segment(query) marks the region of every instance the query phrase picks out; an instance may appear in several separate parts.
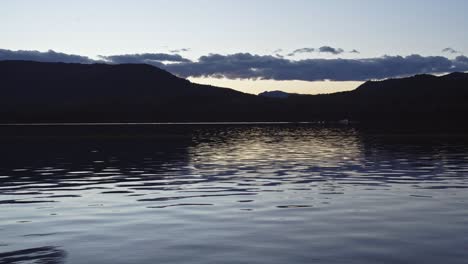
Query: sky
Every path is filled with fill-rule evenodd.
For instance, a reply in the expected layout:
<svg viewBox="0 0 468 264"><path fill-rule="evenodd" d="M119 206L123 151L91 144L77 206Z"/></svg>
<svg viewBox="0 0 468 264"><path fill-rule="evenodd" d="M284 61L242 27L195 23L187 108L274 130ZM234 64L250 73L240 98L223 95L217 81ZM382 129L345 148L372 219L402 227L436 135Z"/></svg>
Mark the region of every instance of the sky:
<svg viewBox="0 0 468 264"><path fill-rule="evenodd" d="M302 93L326 93L353 89L368 79L384 79L422 73L439 73L468 70L468 59L464 56L468 51L468 35L464 32L468 25L468 0L300 0L219 0L78 0L1 0L0 5L0 59L24 59L89 63L93 62L120 63L149 63L196 82L228 87L251 93L257 93L267 90L279 90Z"/></svg>

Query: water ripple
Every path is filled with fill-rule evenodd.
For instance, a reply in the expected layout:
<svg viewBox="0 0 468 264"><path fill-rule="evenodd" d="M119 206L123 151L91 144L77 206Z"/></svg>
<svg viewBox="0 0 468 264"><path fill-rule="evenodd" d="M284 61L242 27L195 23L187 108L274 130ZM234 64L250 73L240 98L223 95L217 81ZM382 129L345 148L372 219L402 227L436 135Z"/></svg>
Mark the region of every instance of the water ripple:
<svg viewBox="0 0 468 264"><path fill-rule="evenodd" d="M468 224L468 137L453 136L375 133L351 127L320 127L308 125L216 125L210 126L170 126L110 128L111 132L91 127L31 128L22 136L15 135L22 131L0 137L0 238L0 263L90 263L94 262L105 263L221 263L228 258L240 263L333 263L351 259L358 263L381 263L381 256L392 256L392 263L464 263L468 257L466 232ZM55 133L54 137L40 137L41 133L47 135ZM431 259L424 252L431 252Z"/></svg>

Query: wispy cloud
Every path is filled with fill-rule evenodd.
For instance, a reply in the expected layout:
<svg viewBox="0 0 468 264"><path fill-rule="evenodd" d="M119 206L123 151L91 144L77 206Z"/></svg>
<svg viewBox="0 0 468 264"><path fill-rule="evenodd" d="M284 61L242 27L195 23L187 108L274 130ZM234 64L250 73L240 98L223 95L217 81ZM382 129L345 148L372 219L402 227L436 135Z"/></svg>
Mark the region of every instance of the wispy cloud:
<svg viewBox="0 0 468 264"><path fill-rule="evenodd" d="M336 55L340 54L344 52L344 50L340 48L335 48L328 46L323 46L319 48L318 51L324 53L330 53Z"/></svg>
<svg viewBox="0 0 468 264"><path fill-rule="evenodd" d="M171 53L176 53L187 52L191 50L192 49L187 48L184 48L180 49L170 50Z"/></svg>
<svg viewBox="0 0 468 264"><path fill-rule="evenodd" d="M441 51L444 53L457 54L462 53L450 47L446 47L448 48L445 48Z"/></svg>
<svg viewBox="0 0 468 264"><path fill-rule="evenodd" d="M316 49L314 48L299 48L301 49L297 49L287 55L289 56L293 56L297 54L304 53L312 53L316 51Z"/></svg>
<svg viewBox="0 0 468 264"><path fill-rule="evenodd" d="M336 48L329 46L321 46L323 47L315 48L311 48L309 47L297 49L287 54L290 57L294 56L297 54L308 53L312 53L316 52L321 53L327 53L333 55L337 55L341 54L345 52L342 48ZM354 49L354 50L350 52L354 53L359 53L358 51Z"/></svg>

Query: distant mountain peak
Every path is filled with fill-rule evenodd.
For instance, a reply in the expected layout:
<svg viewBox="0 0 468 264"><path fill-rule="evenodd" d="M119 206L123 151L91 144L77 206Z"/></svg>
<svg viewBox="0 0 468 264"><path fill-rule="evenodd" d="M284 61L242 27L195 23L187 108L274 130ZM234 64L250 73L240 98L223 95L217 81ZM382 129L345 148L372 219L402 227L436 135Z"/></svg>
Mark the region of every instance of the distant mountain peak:
<svg viewBox="0 0 468 264"><path fill-rule="evenodd" d="M275 91L266 91L262 93L258 94L258 96L272 98L284 99L288 98L291 94L289 93L277 90Z"/></svg>

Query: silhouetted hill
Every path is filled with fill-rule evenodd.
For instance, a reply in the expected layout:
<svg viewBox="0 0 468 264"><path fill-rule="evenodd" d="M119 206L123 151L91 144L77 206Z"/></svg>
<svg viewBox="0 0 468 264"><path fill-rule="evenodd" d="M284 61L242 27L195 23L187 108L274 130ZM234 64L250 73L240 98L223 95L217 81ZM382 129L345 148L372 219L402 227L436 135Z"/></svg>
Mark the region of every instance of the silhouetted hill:
<svg viewBox="0 0 468 264"><path fill-rule="evenodd" d="M408 78L366 82L354 91L322 95L310 95L288 94L287 98L280 99L242 93L231 89L195 84L152 66L136 64L108 65L104 64L81 64L47 63L20 61L0 61L0 122L5 123L34 122L195 122L218 121L334 121L346 119L365 122L463 122L468 114L468 73L454 73L439 77L428 75L419 75Z"/></svg>
<svg viewBox="0 0 468 264"><path fill-rule="evenodd" d="M453 73L445 76L438 77L430 75L418 75L413 77L380 81L368 81L353 91L322 95L297 95L288 97L288 108L293 108L298 112L309 113L311 118L315 120L335 120L346 119L358 121L377 122L451 122L463 122L468 114L468 73Z"/></svg>
<svg viewBox="0 0 468 264"><path fill-rule="evenodd" d="M250 108L259 100L256 96L242 93L234 90L204 85L194 84L153 66L140 64L124 64L120 65L47 63L20 61L0 61L0 82L1 86L0 107L0 122L34 122L39 121L62 122L77 121L81 122L108 121L118 122L135 121L181 121L234 119L242 113L247 115Z"/></svg>
<svg viewBox="0 0 468 264"><path fill-rule="evenodd" d="M357 119L371 119L379 115L383 118L402 119L414 119L425 120L450 119L463 121L468 113L468 74L462 73L454 73L439 77L428 75L418 75L413 77L375 82L367 82L351 93Z"/></svg>

